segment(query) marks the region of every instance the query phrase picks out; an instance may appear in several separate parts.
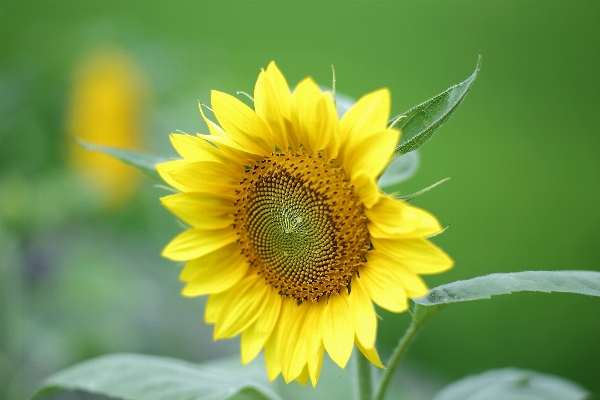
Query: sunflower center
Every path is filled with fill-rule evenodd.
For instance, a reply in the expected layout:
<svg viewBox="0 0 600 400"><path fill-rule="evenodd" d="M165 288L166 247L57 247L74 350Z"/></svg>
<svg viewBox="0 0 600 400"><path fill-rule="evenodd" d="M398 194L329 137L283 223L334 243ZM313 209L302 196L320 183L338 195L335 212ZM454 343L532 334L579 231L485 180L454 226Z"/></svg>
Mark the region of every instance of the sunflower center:
<svg viewBox="0 0 600 400"><path fill-rule="evenodd" d="M348 285L353 274L361 264L366 262L365 255L370 246L364 211L342 169L334 160L328 160L320 154L310 155L301 151L285 151L267 156L246 172L247 176L241 181L234 226L239 236L238 241L251 266L259 269L259 273L264 275L267 283L279 290L280 295L294 298L301 302L308 300L315 302L322 297L339 291Z"/></svg>

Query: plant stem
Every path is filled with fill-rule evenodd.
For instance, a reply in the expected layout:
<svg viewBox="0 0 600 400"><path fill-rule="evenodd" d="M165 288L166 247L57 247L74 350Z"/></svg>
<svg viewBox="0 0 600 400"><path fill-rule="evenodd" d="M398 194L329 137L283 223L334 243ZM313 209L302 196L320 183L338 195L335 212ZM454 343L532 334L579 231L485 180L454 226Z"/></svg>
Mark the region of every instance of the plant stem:
<svg viewBox="0 0 600 400"><path fill-rule="evenodd" d="M372 400L373 393L372 376L371 365L369 361L364 357L362 353L356 351L356 374L358 386L358 400Z"/></svg>
<svg viewBox="0 0 600 400"><path fill-rule="evenodd" d="M404 354L410 343L422 325L417 322L416 318L413 317L411 324L402 338L401 338L397 347L394 351L390 360L389 361L374 399L377 400L383 400L384 398L387 387L400 360Z"/></svg>

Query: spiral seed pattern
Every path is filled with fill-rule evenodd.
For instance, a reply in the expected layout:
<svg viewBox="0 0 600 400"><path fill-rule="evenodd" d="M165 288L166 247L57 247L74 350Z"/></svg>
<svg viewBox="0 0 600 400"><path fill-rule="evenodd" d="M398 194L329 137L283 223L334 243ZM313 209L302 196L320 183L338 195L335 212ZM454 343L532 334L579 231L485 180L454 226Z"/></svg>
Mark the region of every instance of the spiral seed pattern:
<svg viewBox="0 0 600 400"><path fill-rule="evenodd" d="M271 154L248 170L237 191L239 198L235 204L237 208L234 226L239 236L238 241L251 266L258 268L270 285L279 290L280 295L295 298L298 302L309 301L314 302L347 286L353 274L366 260L365 255L370 246L364 211L341 167L319 154L310 155L301 151L288 151Z"/></svg>

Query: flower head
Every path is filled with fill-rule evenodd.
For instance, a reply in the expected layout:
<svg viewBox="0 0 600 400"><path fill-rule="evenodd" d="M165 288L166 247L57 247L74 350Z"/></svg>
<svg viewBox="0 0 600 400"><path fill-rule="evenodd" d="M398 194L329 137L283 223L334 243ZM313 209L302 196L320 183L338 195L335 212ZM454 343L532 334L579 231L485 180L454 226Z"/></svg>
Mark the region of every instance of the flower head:
<svg viewBox="0 0 600 400"><path fill-rule="evenodd" d="M268 375L271 380L281 373L287 382L294 380L305 383L309 377L315 386L320 373L324 351L343 369L355 345L375 365L383 368L375 347L377 320L373 303L394 313L408 309L407 299L424 295L428 289L419 275L442 272L452 266L452 259L425 238L443 229L434 216L380 192L375 181L388 163L399 138L400 131L386 128L390 110L390 94L385 88L363 96L339 121L331 93L322 91L309 77L301 81L292 94L284 77L273 62L259 75L255 88L253 110L235 97L216 91L211 93L211 102L218 125L202 114L210 129L210 136L171 135L172 143L183 159L160 164L158 170L164 180L182 193L161 198L163 205L192 227L172 240L162 253L165 257L186 263L180 278L187 283L182 293L187 296L209 295L205 313L206 322L215 324L214 339L230 338L240 334L242 363L248 363L264 348Z"/></svg>
<svg viewBox="0 0 600 400"><path fill-rule="evenodd" d="M117 49L101 49L93 52L80 63L74 81L68 116L68 133L69 139L68 156L72 169L83 176L85 183L90 185L106 208L112 208L123 204L133 196L139 179L139 174L121 162L105 154L87 151L72 140L77 137L93 143L107 146L125 148L139 148L143 146L141 121L144 107L145 89L143 75L132 59L124 52Z"/></svg>

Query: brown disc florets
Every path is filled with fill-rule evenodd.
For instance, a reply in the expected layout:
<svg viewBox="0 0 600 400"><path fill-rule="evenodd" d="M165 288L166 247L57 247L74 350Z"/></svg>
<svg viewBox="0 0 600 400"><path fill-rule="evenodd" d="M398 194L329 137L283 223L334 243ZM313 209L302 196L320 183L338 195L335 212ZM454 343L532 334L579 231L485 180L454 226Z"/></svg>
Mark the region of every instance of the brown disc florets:
<svg viewBox="0 0 600 400"><path fill-rule="evenodd" d="M283 295L294 298L301 302L308 300L315 302L324 296L339 292L341 288L348 286L353 274L366 260L365 255L370 246L364 210L342 168L320 154L310 155L301 151L286 151L271 154L245 172L246 176L240 183L239 198L236 202L237 209L234 226L239 236L238 241L251 266L259 269L259 273L264 274L266 281Z"/></svg>

